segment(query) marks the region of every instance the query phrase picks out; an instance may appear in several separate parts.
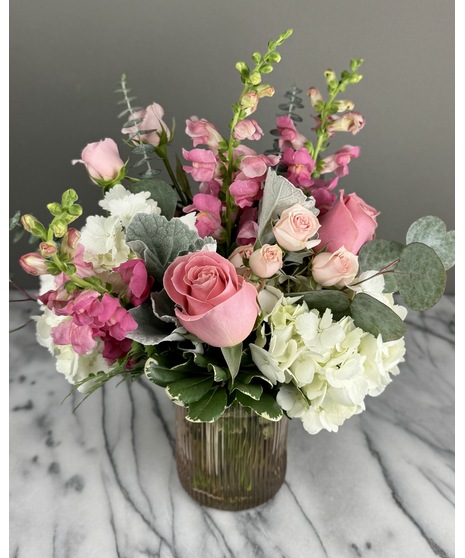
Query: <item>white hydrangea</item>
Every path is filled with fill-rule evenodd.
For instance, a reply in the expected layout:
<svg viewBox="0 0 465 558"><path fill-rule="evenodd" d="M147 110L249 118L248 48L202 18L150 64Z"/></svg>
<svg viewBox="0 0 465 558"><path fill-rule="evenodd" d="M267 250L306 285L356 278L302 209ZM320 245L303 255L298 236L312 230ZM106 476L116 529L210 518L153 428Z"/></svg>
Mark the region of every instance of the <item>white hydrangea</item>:
<svg viewBox="0 0 465 558"><path fill-rule="evenodd" d="M256 345L251 345L252 358L259 369L274 384L281 383L277 398L278 403L291 418L299 417L308 433L315 434L321 430L336 431L345 420L365 409L364 397L379 395L390 380L390 375L399 373L397 365L404 360L405 346L403 339L384 343L381 336L377 338L357 327L349 315L335 322L328 308L322 315L315 309L310 310L304 301L299 305L295 299L277 298L273 300L268 295L261 297L265 304L264 314L269 325L269 335L265 335L265 325L258 333Z"/></svg>
<svg viewBox="0 0 465 558"><path fill-rule="evenodd" d="M81 236L79 241L84 247L84 260L93 264L95 272L100 272L112 269L127 261L131 250L125 241L125 234L118 216L105 217L96 215L87 217L86 223L81 232Z"/></svg>
<svg viewBox="0 0 465 558"><path fill-rule="evenodd" d="M132 193L125 188L122 184L117 184L110 189L99 203L101 207L109 212L111 217L117 217L123 227L127 227L132 219L137 213L152 214L160 214L161 210L155 200L150 199L150 193L145 191L136 193Z"/></svg>
<svg viewBox="0 0 465 558"><path fill-rule="evenodd" d="M84 355L78 355L73 349L71 345L58 346L52 342L51 329L70 317L66 316L58 316L46 307L42 307L43 312L36 320L36 337L39 344L47 348L52 355L56 358L56 367L58 371L64 375L69 383L73 385L89 376L92 373L96 373L100 371L108 372L109 368L105 360L102 355L103 349L103 343L101 339L97 339L95 347L89 351ZM84 392L91 386L90 381L77 389Z"/></svg>

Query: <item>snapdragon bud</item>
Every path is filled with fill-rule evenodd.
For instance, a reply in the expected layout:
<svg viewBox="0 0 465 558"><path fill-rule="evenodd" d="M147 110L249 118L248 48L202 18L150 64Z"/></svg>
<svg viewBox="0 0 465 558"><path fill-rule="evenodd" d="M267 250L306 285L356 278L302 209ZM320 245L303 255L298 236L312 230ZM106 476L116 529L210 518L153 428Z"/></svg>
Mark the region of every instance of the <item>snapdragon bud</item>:
<svg viewBox="0 0 465 558"><path fill-rule="evenodd" d="M39 244L39 252L43 257L47 258L52 256L57 253L57 247L55 243L50 241L48 242L43 242Z"/></svg>

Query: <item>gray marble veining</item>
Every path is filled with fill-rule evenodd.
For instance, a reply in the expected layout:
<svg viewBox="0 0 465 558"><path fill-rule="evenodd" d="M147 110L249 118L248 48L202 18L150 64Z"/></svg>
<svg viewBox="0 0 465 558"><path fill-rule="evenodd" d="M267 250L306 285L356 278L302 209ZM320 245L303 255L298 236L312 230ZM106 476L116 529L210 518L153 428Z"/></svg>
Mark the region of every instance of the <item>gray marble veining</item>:
<svg viewBox="0 0 465 558"><path fill-rule="evenodd" d="M174 409L162 389L142 380L131 385L111 383L85 401L74 413L81 396L72 394L63 376L55 371L52 357L36 343L32 324L10 335L10 558L333 558L454 558L454 297L446 296L432 309L422 315L412 312L408 315L407 354L400 373L378 398L368 398L367 411L347 421L337 434L325 432L310 437L297 419L290 423L286 482L273 500L254 509L241 512L225 512L199 506L183 490L178 479L174 458ZM24 322L37 310L33 303L11 304L10 330Z"/></svg>

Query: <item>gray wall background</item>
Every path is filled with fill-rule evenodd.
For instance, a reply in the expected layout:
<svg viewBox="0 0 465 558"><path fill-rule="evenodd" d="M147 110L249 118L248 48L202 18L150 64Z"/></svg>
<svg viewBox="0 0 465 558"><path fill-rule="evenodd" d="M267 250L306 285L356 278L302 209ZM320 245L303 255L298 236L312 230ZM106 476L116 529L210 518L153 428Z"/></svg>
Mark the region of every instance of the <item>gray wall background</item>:
<svg viewBox="0 0 465 558"><path fill-rule="evenodd" d="M437 215L446 222L448 229L454 228L454 7L452 0L290 0L279 2L256 0L215 1L145 0L16 0L10 3L10 216L18 209L46 220L46 203L59 200L64 189L76 188L86 215L99 212L100 189L90 183L82 165L70 165L87 143L112 136L120 145L122 154L128 154L121 141L118 98L113 92L123 71L143 107L155 101L164 106L166 123L176 118L177 132L173 150L192 147L184 131L185 119L194 114L212 121L224 135L242 85L234 65L239 59L249 63L253 51L264 51L268 40L293 27L294 33L280 49L283 58L268 79L277 91L273 98L263 100L254 116L265 132L275 127L275 115L287 89L295 84L305 93L311 85L324 89L323 71L330 67L339 74L353 57L364 57L363 81L345 92L368 121L358 136L338 134L334 149L346 143L361 146L361 157L351 163L349 176L338 183L347 193L354 191L381 212L377 237L403 241L410 223L424 215ZM26 240L10 246L10 268L13 281L30 289L38 285L38 280L25 274L17 264L18 256L30 250ZM305 119L299 131L310 136L309 102L303 93L306 109L299 112ZM271 148L272 138L266 136L252 147ZM447 292L454 293L454 270L449 271ZM83 226L82 217L75 225Z"/></svg>

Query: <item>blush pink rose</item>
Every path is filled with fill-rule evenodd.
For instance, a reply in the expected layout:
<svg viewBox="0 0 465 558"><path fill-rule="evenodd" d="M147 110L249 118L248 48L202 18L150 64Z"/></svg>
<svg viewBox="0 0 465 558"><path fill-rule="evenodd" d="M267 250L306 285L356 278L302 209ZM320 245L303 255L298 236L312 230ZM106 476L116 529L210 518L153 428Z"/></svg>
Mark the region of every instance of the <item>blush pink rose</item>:
<svg viewBox="0 0 465 558"><path fill-rule="evenodd" d="M178 257L166 270L163 281L166 292L178 307L175 310L176 316L183 327L202 341L214 347L227 347L236 345L245 339L252 331L259 311L257 300L257 292L254 286L238 275L233 264L221 256L213 252L200 251Z"/></svg>
<svg viewBox="0 0 465 558"><path fill-rule="evenodd" d="M135 143L148 143L154 145L156 148L160 143L160 136L165 133L169 141L171 133L168 127L163 121L164 111L162 107L157 103L153 103L144 109L134 112L134 118L137 119L142 118L143 120L136 126L125 128L122 129L122 133L131 135L139 131L152 130L146 134L140 134L133 137L132 141Z"/></svg>
<svg viewBox="0 0 465 558"><path fill-rule="evenodd" d="M228 259L234 265L236 269L245 267L245 265L243 260L244 258L249 259L252 254L254 250L254 244L248 244L243 246L238 246L231 254Z"/></svg>
<svg viewBox="0 0 465 558"><path fill-rule="evenodd" d="M344 190L340 190L340 200L328 211L320 217L321 228L319 230L319 237L321 241L320 249L326 246L328 251L334 252L342 246L354 254L357 254L363 245L375 237L375 230L377 226L376 216L380 214L377 210L367 204L359 197L354 192L344 197Z"/></svg>
<svg viewBox="0 0 465 558"><path fill-rule="evenodd" d="M264 244L261 248L254 251L249 259L249 266L254 274L261 278L269 278L276 274L281 269L283 265L282 257L283 253L279 246L275 245Z"/></svg>
<svg viewBox="0 0 465 558"><path fill-rule="evenodd" d="M309 249L319 244L320 239L309 240L316 234L320 227L320 224L316 216L310 211L297 203L283 211L279 220L273 228L273 233L278 244L284 249L292 252L304 249Z"/></svg>
<svg viewBox="0 0 465 558"><path fill-rule="evenodd" d="M120 157L117 145L113 139L109 138L104 138L106 139L88 144L82 151L80 160L73 160L72 163L81 163L85 165L90 177L95 181L102 181L109 182L116 179L120 174L125 164Z"/></svg>
<svg viewBox="0 0 465 558"><path fill-rule="evenodd" d="M335 253L327 252L323 252L316 255L313 260L312 265L312 274L315 281L323 287L335 286L339 287L343 287L349 284L355 277L358 271L358 257L341 246Z"/></svg>

